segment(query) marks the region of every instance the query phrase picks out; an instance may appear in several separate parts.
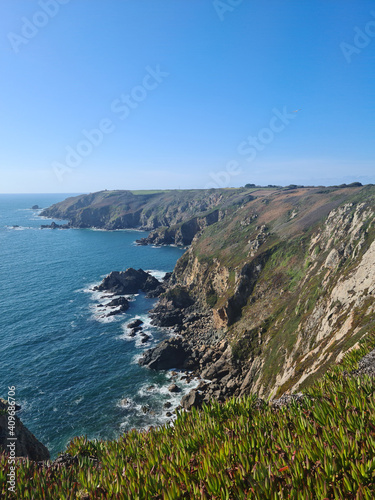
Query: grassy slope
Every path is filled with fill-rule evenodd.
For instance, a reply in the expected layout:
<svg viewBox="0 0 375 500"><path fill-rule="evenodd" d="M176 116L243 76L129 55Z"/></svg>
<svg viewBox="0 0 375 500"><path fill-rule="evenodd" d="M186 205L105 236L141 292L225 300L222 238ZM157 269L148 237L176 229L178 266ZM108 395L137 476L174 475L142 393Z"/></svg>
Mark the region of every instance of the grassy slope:
<svg viewBox="0 0 375 500"><path fill-rule="evenodd" d="M66 468L41 468L30 462L19 463L16 470L17 498L28 499L155 499L283 499L371 499L375 497L375 378L346 377L344 370L350 371L356 368L359 359L374 347L375 336L368 336L359 349L348 354L340 365L331 370L308 391L309 397L301 404L275 410L268 406L257 406L255 396L239 400L233 399L222 405L214 403L199 412L181 413L173 426L153 428L146 432L131 431L116 441L104 442L90 442L83 437L74 439L67 449L69 453L78 457L78 463ZM14 498L7 493L6 476L10 469L6 457L2 455L0 473L0 498Z"/></svg>

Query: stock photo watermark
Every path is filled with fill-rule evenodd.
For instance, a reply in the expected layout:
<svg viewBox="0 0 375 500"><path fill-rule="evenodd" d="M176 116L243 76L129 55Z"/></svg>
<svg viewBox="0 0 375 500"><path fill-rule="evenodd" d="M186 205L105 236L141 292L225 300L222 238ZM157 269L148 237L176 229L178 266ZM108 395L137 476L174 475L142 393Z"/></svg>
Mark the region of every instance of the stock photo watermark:
<svg viewBox="0 0 375 500"><path fill-rule="evenodd" d="M62 182L65 174L70 173L75 169L81 165L85 158L91 155L103 142L106 136L112 133L116 130L116 126L115 122L112 118L106 117L99 121L98 125L94 128L89 130L85 129L82 130L80 139L74 146L68 145L65 148L65 162L54 161L51 166L59 182ZM158 64L155 68L148 66L146 68L146 73L142 80L141 84L134 86L129 93L124 93L112 101L110 107L112 115L122 121L128 118L132 112L146 99L150 92L156 89L170 73L163 71Z"/></svg>
<svg viewBox="0 0 375 500"><path fill-rule="evenodd" d="M68 4L71 0L39 0L38 4L40 8L39 10L35 11L31 18L23 17L21 19L22 27L21 25L20 33L9 32L7 36L13 50L17 55L20 51L22 46L29 44L32 39L36 37L40 30L44 28L49 22L53 18L58 14L62 5Z"/></svg>
<svg viewBox="0 0 375 500"><path fill-rule="evenodd" d="M16 443L17 441L15 425L16 420L15 419L16 406L15 397L15 386L8 387L7 424L7 449L9 457L8 459L9 469L9 473L7 473L7 479L8 491L15 493L16 491Z"/></svg>
<svg viewBox="0 0 375 500"><path fill-rule="evenodd" d="M223 21L227 13L232 13L235 9L237 7L244 2L242 1L244 0L213 0L212 4L214 8L216 13L221 21Z"/></svg>
<svg viewBox="0 0 375 500"><path fill-rule="evenodd" d="M284 131L287 126L295 119L300 109L292 112L288 112L285 105L281 111L276 108L272 109L272 116L267 127L260 129L256 135L250 135L237 146L237 153L250 163L256 159L259 153L263 151L274 140L276 135ZM232 177L240 175L243 171L240 161L236 160L231 160L226 165L225 169L217 172L210 172L209 176L213 182L206 185L204 189L219 188L229 187Z"/></svg>
<svg viewBox="0 0 375 500"><path fill-rule="evenodd" d="M345 42L341 42L340 45L341 50L348 64L352 62L352 58L354 54L359 54L370 44L372 40L375 36L375 11L371 11L370 14L373 19L369 20L363 28L356 26L354 28L354 34L353 39L351 43Z"/></svg>

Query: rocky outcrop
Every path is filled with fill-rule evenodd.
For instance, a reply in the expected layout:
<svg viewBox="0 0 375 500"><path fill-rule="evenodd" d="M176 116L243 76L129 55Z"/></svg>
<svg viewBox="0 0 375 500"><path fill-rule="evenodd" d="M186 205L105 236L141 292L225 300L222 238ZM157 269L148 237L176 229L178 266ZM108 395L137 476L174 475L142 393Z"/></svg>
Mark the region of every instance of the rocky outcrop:
<svg viewBox="0 0 375 500"><path fill-rule="evenodd" d="M224 213L218 210L215 210L203 217L194 217L183 223L169 227L165 227L152 231L146 238L142 238L136 241L138 245L167 245L174 244L178 246L187 246L191 244L193 240L200 231L206 227L216 223L224 217Z"/></svg>
<svg viewBox="0 0 375 500"><path fill-rule="evenodd" d="M135 294L139 291L146 292L152 292L160 288L161 284L158 280L149 273L146 272L141 269L136 270L132 268L128 268L127 270L122 272L114 271L104 278L101 284L95 287L94 290L99 291L104 291L119 295Z"/></svg>
<svg viewBox="0 0 375 500"><path fill-rule="evenodd" d="M174 368L180 369L181 368L186 368L186 361L191 354L190 346L180 338L174 338L170 339L167 339L163 341L155 348L145 352L143 356L139 361L140 365L145 366L151 369L160 370L166 370Z"/></svg>
<svg viewBox="0 0 375 500"><path fill-rule="evenodd" d="M10 436L8 429L8 405L4 400L0 400L0 449L14 457L26 457L31 460L38 461L48 460L50 456L47 448L37 440L37 439L23 424L19 418L15 415L14 435ZM10 440L7 438L16 438Z"/></svg>
<svg viewBox="0 0 375 500"><path fill-rule="evenodd" d="M70 224L58 224L54 222L50 223L52 224L46 225L41 225L41 229L70 229Z"/></svg>

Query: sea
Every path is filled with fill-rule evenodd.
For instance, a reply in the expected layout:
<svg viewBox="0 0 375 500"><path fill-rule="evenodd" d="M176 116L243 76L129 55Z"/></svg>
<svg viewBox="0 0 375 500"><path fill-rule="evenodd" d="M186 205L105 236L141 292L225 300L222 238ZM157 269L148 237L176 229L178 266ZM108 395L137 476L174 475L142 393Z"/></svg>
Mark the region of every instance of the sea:
<svg viewBox="0 0 375 500"><path fill-rule="evenodd" d="M129 309L122 315L107 317L105 305L109 299L103 294L92 290L110 271L123 271L130 267L146 269L159 279L172 269L184 250L176 247L136 246L135 240L148 234L137 230L108 231L85 229L54 230L40 228L41 224L50 224L52 220L39 217L41 210L31 210L33 204L43 208L68 198L69 194L2 195L0 202L0 397L7 398L9 387L15 386L16 401L21 407L18 415L24 424L50 451L52 458L63 452L72 437L85 435L90 439L114 439L132 428L145 429L172 421L166 414L178 405L182 395L196 385L196 381L187 383L182 374L173 371L155 372L139 365L138 360L144 351L172 334L169 330L151 326L148 312L155 303L155 299L148 299L141 293L131 296ZM137 317L144 321L143 330L151 337L146 344L142 344L140 335L130 339L126 325ZM183 389L181 393L174 394L168 391L168 386L174 381ZM172 406L167 410L164 406L168 401Z"/></svg>

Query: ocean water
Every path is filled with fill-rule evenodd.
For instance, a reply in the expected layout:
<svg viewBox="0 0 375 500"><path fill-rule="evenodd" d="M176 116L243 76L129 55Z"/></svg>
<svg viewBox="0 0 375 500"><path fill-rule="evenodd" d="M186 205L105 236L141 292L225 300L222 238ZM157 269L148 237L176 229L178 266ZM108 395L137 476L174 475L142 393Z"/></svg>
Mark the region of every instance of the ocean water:
<svg viewBox="0 0 375 500"><path fill-rule="evenodd" d="M175 376L170 372L154 372L138 365L137 360L145 349L153 346L171 332L150 325L148 312L156 301L141 294L131 297L130 307L126 313L112 318L103 318L103 308L95 307L109 299L89 290L109 272L133 267L152 271L156 277L162 277L165 272L171 271L183 251L173 247L154 248L134 245L135 240L147 234L138 231L56 230L40 230L40 225L45 222L31 206L37 204L43 208L64 199L69 195L34 195L0 195L0 377L1 383L0 396L7 397L8 386L16 386L16 399L22 408L19 415L23 422L51 452L52 456L63 450L74 436L85 435L91 438L112 439L133 427L142 428L167 422L163 404L169 400L175 408L182 395L169 394L167 387ZM135 318L141 318L145 322L144 331L152 337L147 344L142 345L138 336L130 340L126 333L126 325ZM184 392L195 385L185 383L178 374L177 379ZM146 405L153 411L146 413L141 408Z"/></svg>

